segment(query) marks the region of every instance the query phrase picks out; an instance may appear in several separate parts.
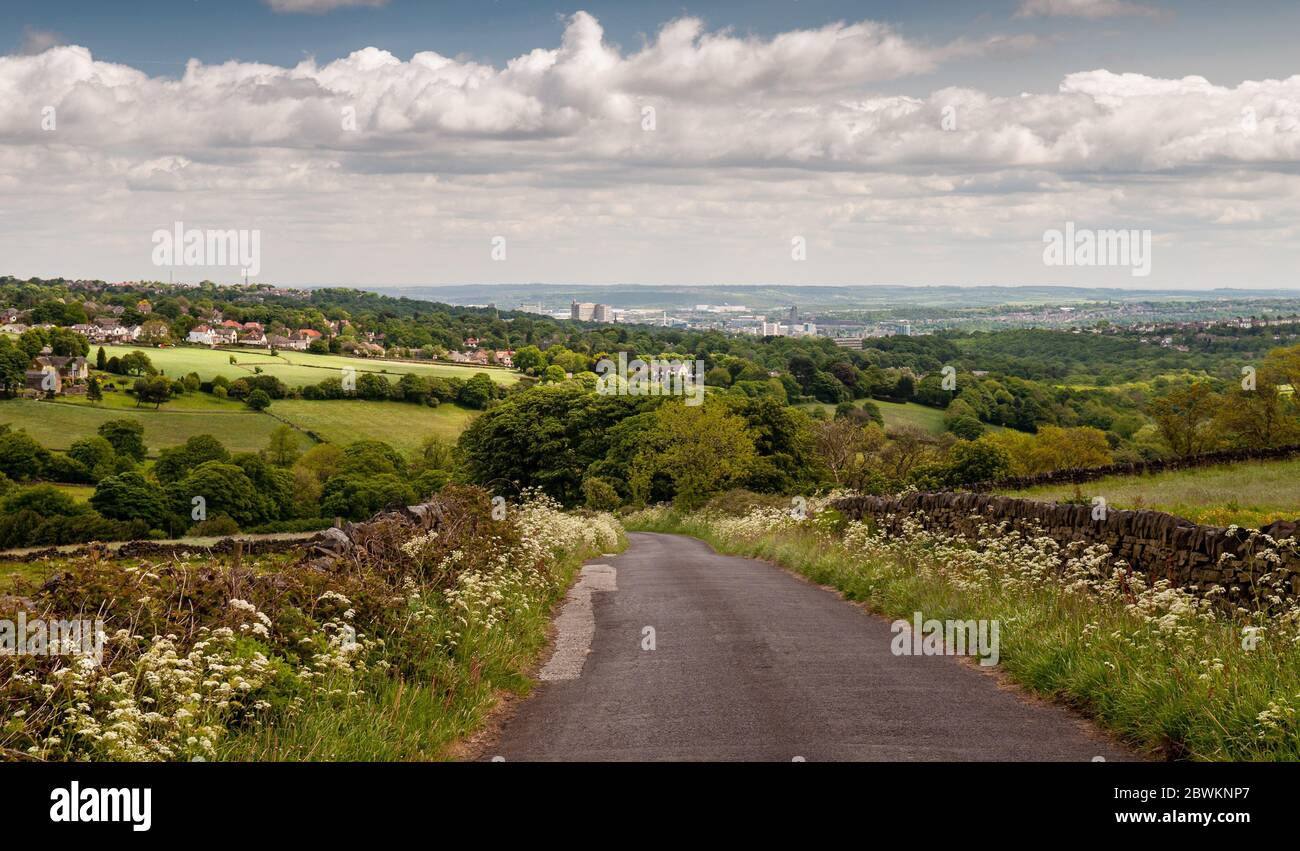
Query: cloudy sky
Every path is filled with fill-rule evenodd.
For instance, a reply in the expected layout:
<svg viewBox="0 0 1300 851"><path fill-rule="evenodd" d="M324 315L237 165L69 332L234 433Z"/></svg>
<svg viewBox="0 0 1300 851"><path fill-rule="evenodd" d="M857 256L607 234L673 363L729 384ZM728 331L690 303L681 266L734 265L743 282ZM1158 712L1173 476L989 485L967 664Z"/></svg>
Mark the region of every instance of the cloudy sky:
<svg viewBox="0 0 1300 851"><path fill-rule="evenodd" d="M289 284L405 285L451 283L1050 283L1155 288L1300 287L1300 3L1251 0L1236 3L1117 0L996 0L992 2L593 2L570 6L508 0L451 3L404 0L140 0L128 3L5 0L0 32L0 275L236 281L238 268L154 266L154 232L175 227L260 231L261 280ZM1078 230L1123 229L1151 232L1150 276L1136 278L1131 267L1056 266L1044 263L1044 234L1069 224Z"/></svg>

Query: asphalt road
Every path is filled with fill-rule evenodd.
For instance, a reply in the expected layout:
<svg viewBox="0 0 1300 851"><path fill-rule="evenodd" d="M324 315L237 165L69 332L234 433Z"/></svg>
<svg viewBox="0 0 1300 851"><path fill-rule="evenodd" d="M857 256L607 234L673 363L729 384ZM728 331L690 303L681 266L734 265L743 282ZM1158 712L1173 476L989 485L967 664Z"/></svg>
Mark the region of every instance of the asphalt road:
<svg viewBox="0 0 1300 851"><path fill-rule="evenodd" d="M633 532L627 552L587 568L560 617L556 656L543 670L544 681L505 724L498 739L481 757L519 761L694 760L813 761L846 760L1127 760L1135 757L1105 741L1069 711L1046 703L1029 702L951 656L894 656L889 622L765 562L717 555L700 540L677 536ZM654 649L647 649L646 627L653 627Z"/></svg>

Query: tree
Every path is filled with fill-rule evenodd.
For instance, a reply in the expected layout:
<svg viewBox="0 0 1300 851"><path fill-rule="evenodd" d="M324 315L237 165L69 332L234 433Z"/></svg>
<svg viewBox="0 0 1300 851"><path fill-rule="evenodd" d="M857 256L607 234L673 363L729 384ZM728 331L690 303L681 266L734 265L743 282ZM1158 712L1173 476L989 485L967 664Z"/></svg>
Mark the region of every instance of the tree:
<svg viewBox="0 0 1300 851"><path fill-rule="evenodd" d="M689 406L675 400L663 404L655 413L655 426L642 450L633 461L629 484L635 498L642 503L649 497L651 483L655 475L662 473L672 482L676 501L686 508L698 507L711 496L736 485L747 476L757 457L753 441L747 432L744 419L732 413L719 403Z"/></svg>
<svg viewBox="0 0 1300 851"><path fill-rule="evenodd" d="M562 366L553 364L544 369L542 379L543 383L549 384L563 382L566 378L566 374Z"/></svg>
<svg viewBox="0 0 1300 851"><path fill-rule="evenodd" d="M1162 436L1172 451L1179 456L1198 454L1207 450L1213 445L1217 437L1211 425L1219 408L1219 401L1207 382L1196 382L1175 389L1150 403L1148 412L1155 421Z"/></svg>
<svg viewBox="0 0 1300 851"><path fill-rule="evenodd" d="M322 516L340 516L355 520L363 519L372 515L388 505L396 503L411 504L418 498L411 484L391 473L368 475L354 473L335 476L325 483L321 499Z"/></svg>
<svg viewBox="0 0 1300 851"><path fill-rule="evenodd" d="M208 461L230 461L230 453L218 439L209 434L193 435L182 445L162 449L153 468L154 477L163 484L169 484L185 477L191 470Z"/></svg>
<svg viewBox="0 0 1300 851"><path fill-rule="evenodd" d="M517 369L530 374L534 374L545 366L546 358L536 345L528 345L517 350L513 358L513 363Z"/></svg>
<svg viewBox="0 0 1300 851"><path fill-rule="evenodd" d="M457 398L458 403L465 407L482 410L487 407L488 403L495 396L495 387L490 377L485 373L477 373L469 379L461 389Z"/></svg>
<svg viewBox="0 0 1300 851"><path fill-rule="evenodd" d="M962 414L946 422L947 430L959 438L966 440L976 440L984 434L986 428L976 417L970 414Z"/></svg>
<svg viewBox="0 0 1300 851"><path fill-rule="evenodd" d="M430 395L429 383L422 377L413 373L407 373L402 375L398 382L397 389L404 401L423 405Z"/></svg>
<svg viewBox="0 0 1300 851"><path fill-rule="evenodd" d="M343 460L343 450L335 444L321 443L310 448L299 458L295 465L295 470L304 470L322 484L338 472Z"/></svg>
<svg viewBox="0 0 1300 851"><path fill-rule="evenodd" d="M68 456L82 464L89 472L92 479L97 481L116 472L117 455L111 443L100 435L75 440L67 451Z"/></svg>
<svg viewBox="0 0 1300 851"><path fill-rule="evenodd" d="M168 343L171 338L170 329L166 321L162 319L149 319L140 326L139 340L147 344L156 346Z"/></svg>
<svg viewBox="0 0 1300 851"><path fill-rule="evenodd" d="M98 349L96 359L96 368L101 371L105 371L107 363L106 351L102 345Z"/></svg>
<svg viewBox="0 0 1300 851"><path fill-rule="evenodd" d="M1276 384L1260 383L1254 390L1238 389L1222 399L1216 414L1215 428L1235 444L1241 447L1259 449L1291 443L1300 438L1300 424L1293 415L1294 397L1290 400L1283 396Z"/></svg>
<svg viewBox="0 0 1300 851"><path fill-rule="evenodd" d="M617 490L609 480L598 477L589 477L583 480L582 487L586 508L598 511L612 511L618 508L622 503Z"/></svg>
<svg viewBox="0 0 1300 851"><path fill-rule="evenodd" d="M886 430L888 441L880 450L879 461L882 470L889 478L900 481L907 479L915 469L933 459L937 452L937 441L929 432L917 426L907 425Z"/></svg>
<svg viewBox="0 0 1300 851"><path fill-rule="evenodd" d="M413 452L410 464L412 471L422 471L433 470L450 471L455 469L454 447L437 435L429 435L423 439L420 448Z"/></svg>
<svg viewBox="0 0 1300 851"><path fill-rule="evenodd" d="M365 475L387 473L404 476L407 471L405 459L392 447L386 443L374 440L363 440L350 443L343 450L338 467L339 473Z"/></svg>
<svg viewBox="0 0 1300 851"><path fill-rule="evenodd" d="M268 461L277 467L291 467L300 455L298 433L290 426L285 424L276 427L271 433L265 455Z"/></svg>
<svg viewBox="0 0 1300 851"><path fill-rule="evenodd" d="M721 387L729 387L732 383L733 379L731 373L725 368L719 366L709 370L705 376L705 383L708 386Z"/></svg>
<svg viewBox="0 0 1300 851"><path fill-rule="evenodd" d="M174 512L186 519L186 524L207 518L196 514L195 509L200 506L205 510L201 513L211 517L223 512L233 518L241 527L257 525L273 518L274 508L271 500L259 492L240 466L220 461L209 461L201 464L168 489L169 501Z"/></svg>
<svg viewBox="0 0 1300 851"><path fill-rule="evenodd" d="M246 400L246 405L254 411L263 411L271 405L271 398L264 390L256 389L249 394Z"/></svg>
<svg viewBox="0 0 1300 851"><path fill-rule="evenodd" d="M89 401L97 403L103 400L103 392L97 377L91 376L87 385L87 397Z"/></svg>
<svg viewBox="0 0 1300 851"><path fill-rule="evenodd" d="M0 472L12 480L27 480L40 477L50 452L23 430L0 433Z"/></svg>
<svg viewBox="0 0 1300 851"><path fill-rule="evenodd" d="M833 482L838 486L843 486L856 479L864 464L864 456L868 447L866 430L852 419L836 418L831 420L815 423L812 428L814 439L814 450L817 458L830 474Z"/></svg>
<svg viewBox="0 0 1300 851"><path fill-rule="evenodd" d="M809 391L814 398L823 403L834 404L851 399L852 393L834 376L827 372L818 371L814 374Z"/></svg>
<svg viewBox="0 0 1300 851"><path fill-rule="evenodd" d="M1035 473L1063 469L1077 469L1104 466L1113 462L1113 455L1105 434L1101 430L1089 427L1076 427L1042 426L1034 436L1031 448L1032 467Z"/></svg>
<svg viewBox="0 0 1300 851"><path fill-rule="evenodd" d="M156 372L148 355L141 351L134 350L129 353L120 357L119 362L120 368L123 373L129 375L139 375L152 374Z"/></svg>
<svg viewBox="0 0 1300 851"><path fill-rule="evenodd" d="M54 355L66 357L80 357L88 354L89 348L88 340L82 335L67 328L55 328L50 331L49 344Z"/></svg>
<svg viewBox="0 0 1300 851"><path fill-rule="evenodd" d="M459 438L459 447L468 480L495 488L536 487L566 505L578 505L582 501L581 483L591 465L600 463L608 466L596 474L613 478L626 478L627 465L641 446L634 434L628 438L625 456L606 462L606 456L628 427L624 420L658 403L649 397L612 396L589 393L574 384L562 383L510 395L501 403L475 418Z"/></svg>
<svg viewBox="0 0 1300 851"><path fill-rule="evenodd" d="M258 493L269 500L272 507L271 514L272 518L287 519L293 516L295 510L294 497L294 477L289 471L269 464L257 453L242 453L233 457L232 462L242 469Z"/></svg>
<svg viewBox="0 0 1300 851"><path fill-rule="evenodd" d="M162 404L170 400L173 390L172 383L163 375L153 375L146 378L140 378L136 380L133 387L137 401L137 407L141 404L154 404L157 410Z"/></svg>
<svg viewBox="0 0 1300 851"><path fill-rule="evenodd" d="M32 357L22 348L16 345L7 337L0 337L0 387L6 395L13 396L21 392L25 387L27 369Z"/></svg>
<svg viewBox="0 0 1300 851"><path fill-rule="evenodd" d="M1009 475L1011 466L1009 457L1003 449L995 444L981 440L979 441L959 441L950 451L945 479L945 484L950 487L954 487L1002 479Z"/></svg>
<svg viewBox="0 0 1300 851"><path fill-rule="evenodd" d="M359 398L375 401L387 400L391 396L391 386L387 378L382 375L370 372L366 372L357 377L356 394Z"/></svg>
<svg viewBox="0 0 1300 851"><path fill-rule="evenodd" d="M167 514L167 503L163 489L136 472L127 472L102 479L90 499L91 506L102 515L113 519L124 520L142 519L152 527L163 527Z"/></svg>
<svg viewBox="0 0 1300 851"><path fill-rule="evenodd" d="M122 418L107 421L98 426L97 433L106 439L111 444L118 455L133 459L138 462L144 462L146 455L146 449L143 439L144 428L141 423L133 419Z"/></svg>

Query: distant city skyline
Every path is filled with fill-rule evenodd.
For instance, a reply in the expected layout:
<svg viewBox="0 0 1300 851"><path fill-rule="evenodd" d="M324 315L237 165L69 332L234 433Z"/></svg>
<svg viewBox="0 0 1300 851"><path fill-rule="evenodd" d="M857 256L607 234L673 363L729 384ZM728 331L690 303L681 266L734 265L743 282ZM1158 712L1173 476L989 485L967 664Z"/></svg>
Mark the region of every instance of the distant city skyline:
<svg viewBox="0 0 1300 851"><path fill-rule="evenodd" d="M568 7L509 0L486 6L386 0L246 0L217 4L8 1L0 45L0 274L178 282L257 280L289 286L337 284L373 288L452 284L895 284L1100 286L1142 290L1300 287L1300 73L1292 35L1300 29L1300 5L1271 1L1238 5L1152 0L1004 0L982 4L933 2L586 3ZM186 228L203 232L202 250L184 251Z"/></svg>

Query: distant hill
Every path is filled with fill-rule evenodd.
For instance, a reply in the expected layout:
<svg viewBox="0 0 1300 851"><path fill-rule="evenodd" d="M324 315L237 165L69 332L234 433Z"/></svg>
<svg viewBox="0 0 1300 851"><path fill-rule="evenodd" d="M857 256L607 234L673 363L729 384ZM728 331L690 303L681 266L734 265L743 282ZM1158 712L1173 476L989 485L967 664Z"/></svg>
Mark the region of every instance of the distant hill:
<svg viewBox="0 0 1300 851"><path fill-rule="evenodd" d="M823 308L959 307L1110 302L1161 302L1242 299L1296 298L1300 291L1229 289L1201 290L1145 290L1051 286L913 286L891 285L833 286L752 285L650 285L630 284L596 285L513 284L505 285L470 284L449 286L361 287L381 294L458 305L483 305L491 302L504 309L525 303L544 302L549 309L558 309L573 299L621 307L679 309L701 304L740 304L761 309L793 304L810 308Z"/></svg>

